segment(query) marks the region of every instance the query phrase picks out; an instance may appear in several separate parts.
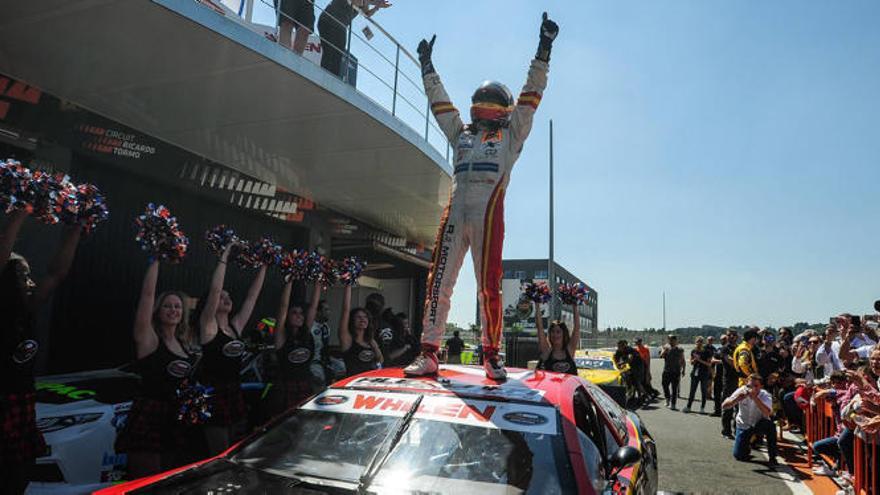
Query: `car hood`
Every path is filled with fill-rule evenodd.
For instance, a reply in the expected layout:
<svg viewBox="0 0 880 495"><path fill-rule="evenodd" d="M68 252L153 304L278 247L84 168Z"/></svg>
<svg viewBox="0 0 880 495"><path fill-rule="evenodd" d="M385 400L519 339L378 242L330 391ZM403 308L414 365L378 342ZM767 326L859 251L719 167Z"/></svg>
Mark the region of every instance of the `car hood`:
<svg viewBox="0 0 880 495"><path fill-rule="evenodd" d="M297 479L241 466L224 458L220 458L161 478L157 477L152 479L152 483L145 485L141 482L135 481L102 490L98 494L130 494L135 495L141 493L159 494L198 493L221 493L228 491L243 495L252 494L280 493L292 495L313 495L347 493L353 493L355 490L347 490L334 487L322 487Z"/></svg>
<svg viewBox="0 0 880 495"><path fill-rule="evenodd" d="M597 385L619 385L620 371L615 370L578 369L579 376Z"/></svg>

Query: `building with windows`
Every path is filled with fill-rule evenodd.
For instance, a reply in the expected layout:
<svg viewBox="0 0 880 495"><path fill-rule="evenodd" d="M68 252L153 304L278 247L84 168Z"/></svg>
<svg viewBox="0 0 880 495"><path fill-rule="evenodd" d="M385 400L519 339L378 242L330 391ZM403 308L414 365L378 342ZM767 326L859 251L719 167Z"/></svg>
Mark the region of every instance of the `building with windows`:
<svg viewBox="0 0 880 495"><path fill-rule="evenodd" d="M553 274L555 281L550 282L550 265L548 259L503 260L502 297L504 309L504 329L506 333L516 333L535 334L535 316L532 304L521 300L521 288L524 283L545 281L551 288L563 283L574 283L579 282L587 284L554 261ZM556 297L553 303L542 307L542 317L545 323L554 320L561 320L571 328L575 317L580 319L583 344L585 344L588 338L596 333L598 328L597 305L597 291L591 287L587 303L578 307L578 315L574 314L571 307L563 305Z"/></svg>

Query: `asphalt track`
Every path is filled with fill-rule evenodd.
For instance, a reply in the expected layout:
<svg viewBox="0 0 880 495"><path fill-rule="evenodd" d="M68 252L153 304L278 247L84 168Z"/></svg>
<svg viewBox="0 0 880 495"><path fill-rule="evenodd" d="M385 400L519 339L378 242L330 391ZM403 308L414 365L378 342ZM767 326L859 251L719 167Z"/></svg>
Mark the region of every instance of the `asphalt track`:
<svg viewBox="0 0 880 495"><path fill-rule="evenodd" d="M739 493L753 495L761 494L814 493L836 493L837 487L826 478L813 478L793 435L785 432L780 463L775 469L767 467L765 451L755 451L752 462L738 462L732 458L732 440L722 437L720 418L709 416L714 405L707 400L706 414L680 412L687 402L690 382L687 373L681 384L677 411L672 411L665 407L662 394L659 401L640 409L638 413L655 439L659 457L659 490L669 493ZM662 360L652 359L652 386L661 391ZM699 389L697 391L693 410L699 411Z"/></svg>

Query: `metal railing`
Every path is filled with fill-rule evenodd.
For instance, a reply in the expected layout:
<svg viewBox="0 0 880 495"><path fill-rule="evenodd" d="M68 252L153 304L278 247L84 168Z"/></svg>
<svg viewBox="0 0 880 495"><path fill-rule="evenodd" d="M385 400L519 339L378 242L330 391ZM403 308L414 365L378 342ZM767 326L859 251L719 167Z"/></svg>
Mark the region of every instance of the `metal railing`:
<svg viewBox="0 0 880 495"><path fill-rule="evenodd" d="M391 35L384 27L355 7L359 14L347 26L315 2L315 34L319 36L318 20L323 14L346 28L346 46L338 46L321 37L321 54L326 50L334 50L341 55L342 63L339 74L333 74L351 84L350 73L354 65L357 75L366 74L370 79L358 78L356 88L359 92L390 112L392 116L419 133L424 140L449 162L451 148L445 136L436 124L430 111L430 104L423 90L420 65L417 58ZM240 0L237 14L245 23L258 26L257 19L271 22L274 15L275 34L274 41L280 43L281 35L278 27L282 17L299 27L301 23L283 13L272 0ZM382 36L372 35L373 28ZM322 0L327 5L330 0ZM221 0L212 0L217 4Z"/></svg>

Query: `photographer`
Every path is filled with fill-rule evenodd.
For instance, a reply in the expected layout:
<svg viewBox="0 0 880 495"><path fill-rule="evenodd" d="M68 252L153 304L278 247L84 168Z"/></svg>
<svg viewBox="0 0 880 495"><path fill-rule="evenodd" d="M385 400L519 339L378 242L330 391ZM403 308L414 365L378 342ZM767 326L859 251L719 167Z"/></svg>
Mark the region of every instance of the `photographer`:
<svg viewBox="0 0 880 495"><path fill-rule="evenodd" d="M747 377L746 384L740 387L722 403L722 409L730 409L738 405L739 409L736 418L736 431L733 452L734 458L740 461L748 461L751 457L750 439L755 435L764 435L767 440L769 461L768 465L772 467L777 464L776 457L777 451L775 427L771 419L772 415L772 396L762 388L762 379L759 374L753 373Z"/></svg>

